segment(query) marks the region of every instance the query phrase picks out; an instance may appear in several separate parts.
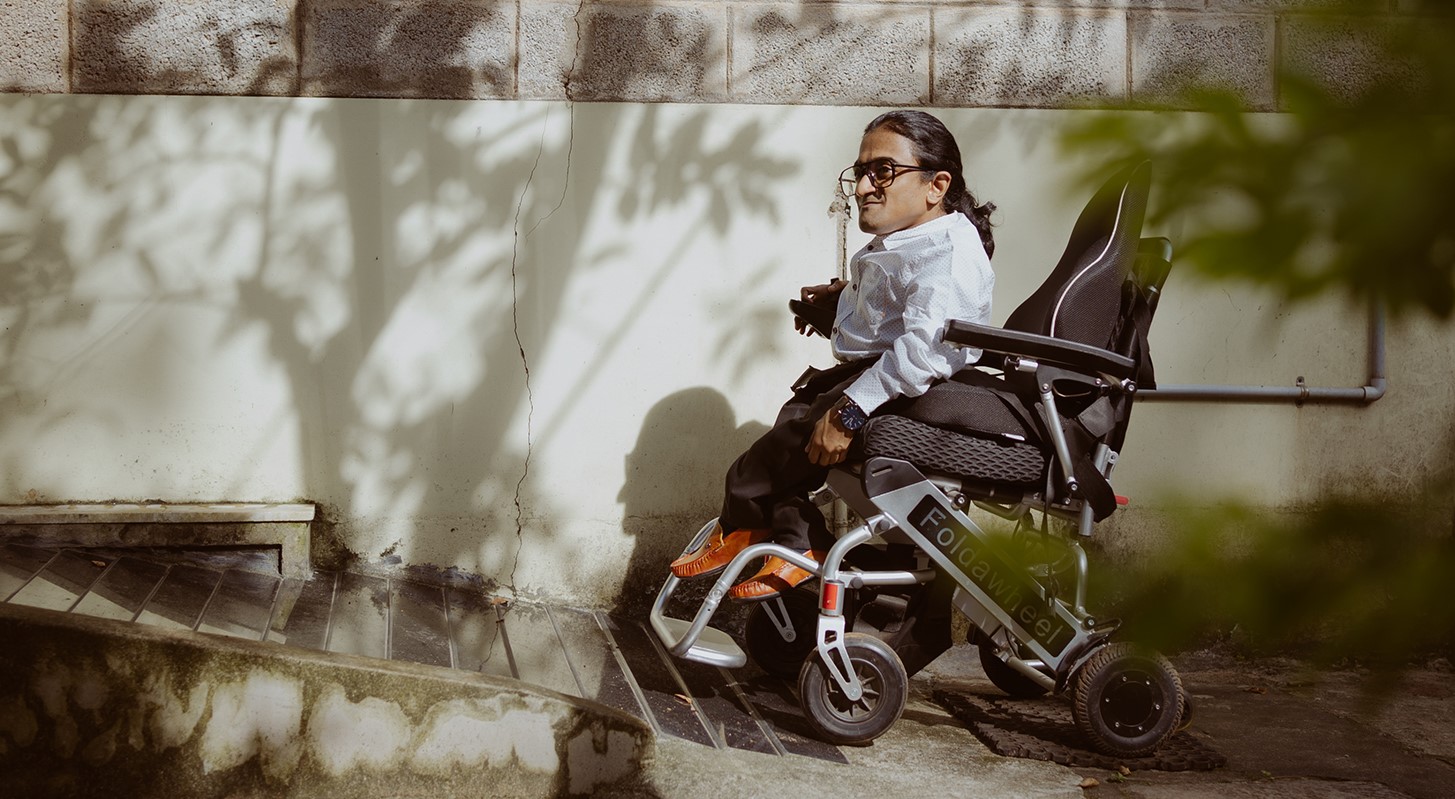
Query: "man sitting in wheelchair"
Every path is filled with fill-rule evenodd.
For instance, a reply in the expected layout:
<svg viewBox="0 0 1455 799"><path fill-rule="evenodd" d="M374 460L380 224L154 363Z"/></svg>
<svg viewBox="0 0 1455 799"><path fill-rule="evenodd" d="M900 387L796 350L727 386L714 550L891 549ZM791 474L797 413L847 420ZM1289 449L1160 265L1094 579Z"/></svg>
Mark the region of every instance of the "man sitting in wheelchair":
<svg viewBox="0 0 1455 799"><path fill-rule="evenodd" d="M855 434L873 413L888 411L975 362L979 350L955 347L941 339L950 320L988 323L994 278L989 261L993 248L989 217L994 205L979 205L965 184L959 147L941 121L925 112L900 110L879 115L865 129L857 161L841 175L843 191L857 202L860 229L875 236L849 261L850 280L803 288L802 300L834 314L830 338L838 366L804 374L771 428L729 468L718 526L702 546L672 562L672 574L684 579L717 574L748 546L770 540L820 563L833 540L820 511L809 501L809 493L822 486L829 469L847 459ZM772 555L756 575L730 589L730 597L751 602L775 597L811 578L810 572ZM812 330L800 317L798 329L808 335Z"/></svg>

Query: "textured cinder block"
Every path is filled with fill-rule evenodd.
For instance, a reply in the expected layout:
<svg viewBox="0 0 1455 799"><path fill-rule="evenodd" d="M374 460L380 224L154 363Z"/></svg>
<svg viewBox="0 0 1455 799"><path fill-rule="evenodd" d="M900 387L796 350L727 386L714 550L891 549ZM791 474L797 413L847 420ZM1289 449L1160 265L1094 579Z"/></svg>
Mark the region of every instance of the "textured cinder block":
<svg viewBox="0 0 1455 799"><path fill-rule="evenodd" d="M583 7L579 4L543 3L532 2L520 6L518 85L519 97L526 99L566 99L567 87L576 58L580 28L576 21Z"/></svg>
<svg viewBox="0 0 1455 799"><path fill-rule="evenodd" d="M1202 10L1207 6L1207 0L1034 0L1030 2L1011 0L1007 2L1001 2L1000 5L1033 5L1043 7L1109 8L1122 10L1155 9L1159 10L1172 9Z"/></svg>
<svg viewBox="0 0 1455 799"><path fill-rule="evenodd" d="M292 2L237 2L233 0L76 0L73 5L73 83L75 91L119 93L289 95L296 91L297 62Z"/></svg>
<svg viewBox="0 0 1455 799"><path fill-rule="evenodd" d="M324 0L308 3L304 21L302 75L304 95L371 97L494 98L515 96L514 78L516 5L508 0L425 0L418 2L377 2L373 0Z"/></svg>
<svg viewBox="0 0 1455 799"><path fill-rule="evenodd" d="M522 97L559 97L597 101L663 101L708 102L726 98L726 10L719 3L699 5L587 5L577 14L575 6L524 5L522 17Z"/></svg>
<svg viewBox="0 0 1455 799"><path fill-rule="evenodd" d="M1366 9L1374 11L1389 10L1389 0L1208 0L1207 8L1210 11L1254 12L1281 11L1304 11L1347 10L1352 6L1362 2Z"/></svg>
<svg viewBox="0 0 1455 799"><path fill-rule="evenodd" d="M1348 102L1356 99L1378 84L1407 88L1417 87L1424 79L1415 65L1401 58L1390 44L1398 33L1410 34L1412 30L1388 19L1365 17L1298 16L1286 19L1282 27L1281 58L1283 71L1313 80L1337 100Z"/></svg>
<svg viewBox="0 0 1455 799"><path fill-rule="evenodd" d="M732 95L735 100L750 102L792 102L841 105L922 104L929 100L929 73L930 15L927 10L856 6L772 5L736 7L732 30Z"/></svg>
<svg viewBox="0 0 1455 799"><path fill-rule="evenodd" d="M0 91L61 93L67 90L67 65L69 53L68 20L67 16L68 4L66 0L17 0L13 2L0 2Z"/></svg>
<svg viewBox="0 0 1455 799"><path fill-rule="evenodd" d="M1130 35L1131 61L1131 91L1134 100L1162 105L1187 105L1186 91L1198 89L1218 89L1234 92L1249 109L1271 110L1276 101L1273 67L1276 28L1273 16L1219 15L1203 13L1153 13L1132 16Z"/></svg>
<svg viewBox="0 0 1455 799"><path fill-rule="evenodd" d="M936 11L934 18L934 102L941 105L1054 107L1095 105L1123 101L1127 95L1126 38L1126 14L1099 10L989 7Z"/></svg>

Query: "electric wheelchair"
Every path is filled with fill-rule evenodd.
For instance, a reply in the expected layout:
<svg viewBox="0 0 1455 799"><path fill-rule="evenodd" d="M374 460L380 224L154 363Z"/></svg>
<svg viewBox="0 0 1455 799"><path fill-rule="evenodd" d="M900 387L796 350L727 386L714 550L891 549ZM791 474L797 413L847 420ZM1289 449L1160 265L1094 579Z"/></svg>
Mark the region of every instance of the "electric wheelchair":
<svg viewBox="0 0 1455 799"><path fill-rule="evenodd" d="M1146 333L1170 267L1170 241L1140 238L1151 183L1146 163L1119 172L1097 191L1079 216L1061 260L1038 290L1012 313L1003 329L955 321L948 324L944 340L984 351L977 365L870 419L856 437L849 463L829 471L825 486L811 498L819 505L840 498L862 522L838 537L821 565L772 542L749 546L719 575L691 621L670 617L665 610L680 581L669 575L650 613L651 627L675 657L731 668L743 666L749 654L764 671L797 680L800 703L813 730L833 743L866 743L889 729L905 709L909 677L949 647L950 612L967 616L988 679L1012 696L1067 695L1076 724L1096 749L1125 758L1148 754L1185 722L1191 711L1177 673L1163 655L1114 638L1119 622L1096 617L1085 608L1089 564L1081 543L1119 503L1108 481L1124 440L1136 390L1154 384ZM801 587L753 607L744 629L745 652L730 635L707 625L728 590L750 562L773 554L817 575L817 589ZM1009 520L1014 533L988 533L965 513L971 504ZM793 301L794 311L826 334L833 314ZM709 521L682 551L698 550L715 526Z"/></svg>

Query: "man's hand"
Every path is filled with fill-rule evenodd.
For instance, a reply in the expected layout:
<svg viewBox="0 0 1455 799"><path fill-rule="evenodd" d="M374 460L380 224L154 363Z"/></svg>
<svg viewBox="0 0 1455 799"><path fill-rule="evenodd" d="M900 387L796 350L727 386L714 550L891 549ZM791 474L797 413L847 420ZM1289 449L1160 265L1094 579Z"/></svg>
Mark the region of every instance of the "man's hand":
<svg viewBox="0 0 1455 799"><path fill-rule="evenodd" d="M830 308L836 308L838 297L846 284L843 280L835 279L829 283L803 287L800 291L800 300L815 305ZM795 329L804 336L813 336L813 329L803 318L794 316Z"/></svg>
<svg viewBox="0 0 1455 799"><path fill-rule="evenodd" d="M845 460L852 438L852 434L839 425L837 407L830 409L816 424L806 451L810 461L820 466L832 466Z"/></svg>

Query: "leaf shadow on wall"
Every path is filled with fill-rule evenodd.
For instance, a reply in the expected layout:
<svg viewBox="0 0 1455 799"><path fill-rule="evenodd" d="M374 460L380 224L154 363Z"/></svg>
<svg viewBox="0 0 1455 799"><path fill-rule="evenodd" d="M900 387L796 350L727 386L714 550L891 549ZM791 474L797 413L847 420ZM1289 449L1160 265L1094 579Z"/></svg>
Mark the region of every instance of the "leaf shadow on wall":
<svg viewBox="0 0 1455 799"><path fill-rule="evenodd" d="M62 429L80 418L102 430L178 423L198 434L188 448L206 447L221 422L178 415L203 389L196 369L176 358L154 357L110 383L50 397L56 380L80 380L121 341L133 352L259 350L272 363L278 386L248 385L244 374L205 388L213 396L281 395L283 405L243 439L242 451L191 452L207 476L189 475L187 459L158 453L117 460L106 498L208 501L314 500L323 512L315 542L323 566L377 565L396 553L422 577L546 592L551 586L514 584L526 560L578 572L580 547L549 528L562 490L529 474L531 451L558 428L553 418L534 417L527 369L561 327L567 287L584 270L641 269L617 251L579 236L562 244L553 214L579 221L604 213L626 223L678 209L697 217L649 268L664 276L682 268L688 245L725 232L736 216L776 220L773 184L794 179L798 167L772 155L756 122L734 130L713 129L705 109L668 120L656 108L593 108L591 131L575 131L577 109L527 105L486 132L474 126L482 105L444 101L287 100L222 97L127 98L99 96L23 99L10 106L15 169L0 175L0 192L25 215L24 230L0 239L7 303L21 322L0 332L0 343L11 356L45 335L64 334L84 344L49 378L12 356L0 368L23 418L6 413L0 424ZM427 57L456 64L467 28L446 28L430 48L379 31L364 62ZM177 79L119 28L97 29L96 44L141 81ZM19 496L36 486L56 500L98 500L41 479L44 453L6 456L7 494ZM641 156L662 146L668 154L624 189L605 184L609 154L621 149ZM269 479L280 468L278 440L296 441L298 494L259 493L258 485L292 485L291 478ZM623 341L640 298L610 297L625 310L597 342L602 361ZM586 28L578 68L595 69L609 45ZM96 339L97 310L123 317L106 342ZM62 213L64 197L90 197L84 211ZM547 256L523 257L544 237L556 239ZM599 372L589 367L578 380L587 391ZM221 320L198 329L189 319Z"/></svg>

